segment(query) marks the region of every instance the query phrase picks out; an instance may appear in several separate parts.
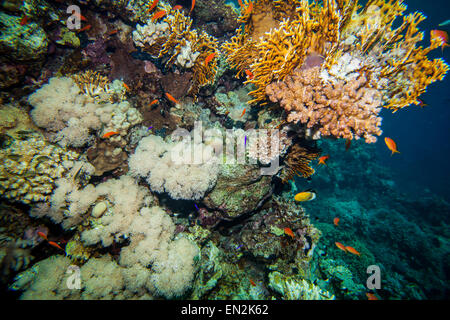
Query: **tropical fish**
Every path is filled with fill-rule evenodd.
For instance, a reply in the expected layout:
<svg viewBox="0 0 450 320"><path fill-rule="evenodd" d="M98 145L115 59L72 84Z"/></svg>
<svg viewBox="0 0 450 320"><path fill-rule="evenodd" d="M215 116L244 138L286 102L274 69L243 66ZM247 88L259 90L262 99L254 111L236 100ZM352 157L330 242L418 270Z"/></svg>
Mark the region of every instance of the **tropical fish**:
<svg viewBox="0 0 450 320"><path fill-rule="evenodd" d="M253 6L253 2L249 2L249 4L245 12L245 15L250 14L252 12Z"/></svg>
<svg viewBox="0 0 450 320"><path fill-rule="evenodd" d="M341 243L339 242L335 242L335 244L340 250L347 251L346 247Z"/></svg>
<svg viewBox="0 0 450 320"><path fill-rule="evenodd" d="M368 300L379 300L377 296L375 294L371 293L366 293L366 295L368 298Z"/></svg>
<svg viewBox="0 0 450 320"><path fill-rule="evenodd" d="M323 156L319 158L319 159L318 165L322 165L320 164L326 165L326 162L325 161L329 159L329 155L325 155L327 156Z"/></svg>
<svg viewBox="0 0 450 320"><path fill-rule="evenodd" d="M115 131L111 131L106 133L101 137L104 138L108 138L114 135L116 135L120 133Z"/></svg>
<svg viewBox="0 0 450 320"><path fill-rule="evenodd" d="M125 83L123 83L124 88L128 91L131 91L131 88Z"/></svg>
<svg viewBox="0 0 450 320"><path fill-rule="evenodd" d="M76 17L82 21L87 21L87 20L81 13L74 11L73 10L72 15Z"/></svg>
<svg viewBox="0 0 450 320"><path fill-rule="evenodd" d="M207 66L210 61L215 57L216 53L214 53L216 52L212 53L206 57L205 62L205 66Z"/></svg>
<svg viewBox="0 0 450 320"><path fill-rule="evenodd" d="M389 137L385 137L385 142L387 146L392 152L391 156L395 153L400 153L397 149L396 143L390 138Z"/></svg>
<svg viewBox="0 0 450 320"><path fill-rule="evenodd" d="M159 1L160 0L154 0L153 2L147 11L147 13L150 13L157 5Z"/></svg>
<svg viewBox="0 0 450 320"><path fill-rule="evenodd" d="M338 226L338 224L340 220L341 219L337 217L336 216L333 220L334 225L337 226Z"/></svg>
<svg viewBox="0 0 450 320"><path fill-rule="evenodd" d="M246 68L245 72L249 79L253 79L254 77L253 73L249 70L247 69Z"/></svg>
<svg viewBox="0 0 450 320"><path fill-rule="evenodd" d="M177 10L181 10L183 7L181 5L177 5L175 6L171 9L176 11Z"/></svg>
<svg viewBox="0 0 450 320"><path fill-rule="evenodd" d="M173 96L168 93L165 93L166 97L171 101L176 104L180 103L173 97Z"/></svg>
<svg viewBox="0 0 450 320"><path fill-rule="evenodd" d="M191 14L194 8L195 4L195 0L192 0L192 3L191 8L189 14Z"/></svg>
<svg viewBox="0 0 450 320"><path fill-rule="evenodd" d="M448 20L447 20L439 24L439 26L445 26L450 24L450 19Z"/></svg>
<svg viewBox="0 0 450 320"><path fill-rule="evenodd" d="M427 106L429 105L427 104L422 100L420 99L416 99L419 101L418 107L419 105L422 109L423 108Z"/></svg>
<svg viewBox="0 0 450 320"><path fill-rule="evenodd" d="M21 19L20 21L20 25L23 26L27 24L28 22L28 18L25 14Z"/></svg>
<svg viewBox="0 0 450 320"><path fill-rule="evenodd" d="M152 22L154 22L159 19L166 15L166 11L162 10L157 12L153 15L152 20Z"/></svg>
<svg viewBox="0 0 450 320"><path fill-rule="evenodd" d="M431 39L435 39L439 41L440 41L440 45L443 51L444 48L450 46L448 43L448 39L449 39L447 32L440 30L432 30L431 29L430 34Z"/></svg>
<svg viewBox="0 0 450 320"><path fill-rule="evenodd" d="M316 192L310 189L309 189L295 195L294 199L296 200L294 201L302 202L314 200L316 197Z"/></svg>
<svg viewBox="0 0 450 320"><path fill-rule="evenodd" d="M149 105L150 106L151 106L159 102L159 101L160 100L156 99L152 101L151 101Z"/></svg>
<svg viewBox="0 0 450 320"><path fill-rule="evenodd" d="M48 244L54 247L64 251L64 249L55 242L51 241L48 241Z"/></svg>
<svg viewBox="0 0 450 320"><path fill-rule="evenodd" d="M84 27L78 30L77 33L78 33L90 30L92 26L89 24Z"/></svg>
<svg viewBox="0 0 450 320"><path fill-rule="evenodd" d="M117 29L113 30L106 34L109 36L111 36L118 33L118 31L120 30Z"/></svg>
<svg viewBox="0 0 450 320"><path fill-rule="evenodd" d="M249 279L250 282L252 286L256 286L256 283L251 279Z"/></svg>
<svg viewBox="0 0 450 320"><path fill-rule="evenodd" d="M357 250L350 246L345 246L345 249L349 252L356 255L360 256L360 254Z"/></svg>
<svg viewBox="0 0 450 320"><path fill-rule="evenodd" d="M38 231L37 234L43 239L47 241L48 241L47 235L42 232Z"/></svg>
<svg viewBox="0 0 450 320"><path fill-rule="evenodd" d="M246 108L244 108L241 115L240 114L240 118L242 118L246 112Z"/></svg>
<svg viewBox="0 0 450 320"><path fill-rule="evenodd" d="M351 145L351 139L347 139L345 145L345 151L348 151Z"/></svg>
<svg viewBox="0 0 450 320"><path fill-rule="evenodd" d="M284 232L285 234L290 236L290 237L294 239L295 237L294 233L293 232L290 228L286 227L285 229L284 227Z"/></svg>

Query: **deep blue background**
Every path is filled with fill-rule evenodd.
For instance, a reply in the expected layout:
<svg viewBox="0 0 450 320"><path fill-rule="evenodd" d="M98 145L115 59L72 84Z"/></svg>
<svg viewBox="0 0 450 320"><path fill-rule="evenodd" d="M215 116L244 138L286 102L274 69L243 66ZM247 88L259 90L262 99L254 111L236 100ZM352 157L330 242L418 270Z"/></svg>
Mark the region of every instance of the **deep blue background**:
<svg viewBox="0 0 450 320"><path fill-rule="evenodd" d="M432 84L421 97L429 106L422 109L414 105L403 109L394 114L387 110L382 112L383 120L382 128L384 133L377 143L377 148L380 160L388 166L392 168L395 174L394 179L402 190L413 192L414 196L420 197L421 192L426 188L445 197L450 201L450 172L449 168L450 154L450 145L448 141L450 134L450 111L449 107L450 101L450 79L448 74L443 81ZM441 29L450 32L450 26L439 28L438 24L450 18L450 0L409 0L404 2L408 5L408 12L420 11L426 15L427 19L420 24L419 28L425 32L424 45L429 45L430 29ZM389 136L395 140L401 154L395 154L392 158L384 143L384 136ZM445 48L444 53L439 49L432 52L431 58L442 58L446 61L450 62L450 48Z"/></svg>

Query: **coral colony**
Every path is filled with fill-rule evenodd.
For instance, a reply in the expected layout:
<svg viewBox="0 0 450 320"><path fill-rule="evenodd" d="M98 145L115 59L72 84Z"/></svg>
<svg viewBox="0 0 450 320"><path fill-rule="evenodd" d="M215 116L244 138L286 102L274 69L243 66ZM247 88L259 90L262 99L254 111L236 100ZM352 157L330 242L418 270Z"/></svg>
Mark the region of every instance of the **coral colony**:
<svg viewBox="0 0 450 320"><path fill-rule="evenodd" d="M351 256L363 274L372 254L367 248L320 244L323 231L314 226L302 204L317 197L312 191L294 199L297 190L294 181L313 177L318 169L315 162L330 151L324 149L326 138L363 141L372 145L382 133L381 109L396 111L421 102L419 98L433 82L443 79L449 68L441 58L429 60L429 53L444 44L434 37L426 48L418 44L425 38L417 25L426 18L417 11L406 15L404 1L370 0L363 6L356 0L244 0L229 4L222 0L199 1L191 8L183 8L174 1L80 1L68 12L63 2L24 0L23 6L7 0L0 15L2 66L0 71L1 103L0 193L5 204L1 204L0 253L2 287L18 293L21 299L314 299L366 299L367 289L357 272L342 261L322 258L326 251ZM81 273L80 291L67 288L68 269L76 267ZM71 21L80 23L74 30ZM397 297L410 298L397 292Z"/></svg>

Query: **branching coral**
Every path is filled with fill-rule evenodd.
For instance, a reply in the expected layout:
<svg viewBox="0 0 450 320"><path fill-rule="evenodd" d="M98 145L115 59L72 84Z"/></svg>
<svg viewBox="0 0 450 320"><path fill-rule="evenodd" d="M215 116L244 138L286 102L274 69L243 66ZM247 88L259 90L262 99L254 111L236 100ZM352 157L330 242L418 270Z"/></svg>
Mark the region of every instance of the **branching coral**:
<svg viewBox="0 0 450 320"><path fill-rule="evenodd" d="M418 98L430 83L443 79L449 68L442 59L428 60L427 54L441 43L433 38L428 48L418 47L418 43L424 38L417 26L425 17L417 12L403 17L403 23L397 28L393 28L395 19L403 15L406 8L402 1L371 0L362 8L356 0L326 0L322 3L303 0L273 1L263 0L253 3L253 10L247 10L248 1L241 11L240 20L245 23L245 28L237 30L237 35L222 47L231 66L236 68L239 77L246 70L250 71L247 83L253 83L257 88L250 93L255 98L248 103L264 102L268 93L274 101L282 101L282 105L288 112L288 121L307 123L310 128L316 124L322 127L322 134L351 139L364 137L368 143L375 142L377 135L381 134L379 127L381 122L377 115L381 106L396 111L413 103L420 104ZM286 101L302 95L309 89L292 79L305 76L300 71L316 68L312 78L315 83L314 101L306 105L294 105ZM283 88L285 92L274 98L275 87ZM324 111L325 99L336 100L327 106L328 110ZM349 110L349 103L355 104L355 109ZM349 95L350 90L356 91Z"/></svg>
<svg viewBox="0 0 450 320"><path fill-rule="evenodd" d="M192 20L179 11L173 11L170 6L164 4L164 8L170 13L158 22L148 20L146 25L142 26L138 25L136 30L133 34L134 43L153 56L160 58L166 58L165 65L170 66L175 63L180 67L187 69L192 69L194 76L192 85L188 92L191 94L196 95L200 87L213 82L217 71L217 59L213 59L207 63L205 61L208 56L212 54L218 58L218 45L216 39L203 31L200 33L195 30L191 30Z"/></svg>

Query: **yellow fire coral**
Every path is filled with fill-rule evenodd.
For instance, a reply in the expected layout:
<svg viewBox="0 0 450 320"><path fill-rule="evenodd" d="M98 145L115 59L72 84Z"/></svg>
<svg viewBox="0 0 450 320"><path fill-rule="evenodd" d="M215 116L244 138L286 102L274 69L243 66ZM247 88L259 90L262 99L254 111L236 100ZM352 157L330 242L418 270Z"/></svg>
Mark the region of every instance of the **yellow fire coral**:
<svg viewBox="0 0 450 320"><path fill-rule="evenodd" d="M306 0L259 0L252 4L247 1L241 9L240 21L246 25L238 30L236 36L222 46L229 64L236 69L239 77L245 70L249 78L245 82L255 84L255 90L249 93L255 98L248 103L266 103L267 94L272 101L279 101L288 114L288 121L305 123L309 127L319 128L322 134L351 139L365 138L367 143L376 142L376 136L381 134L379 112L382 106L396 111L411 104L420 104L418 98L430 83L443 79L448 70L448 65L441 59L429 60L426 54L439 46L439 42L433 39L428 49L417 45L424 37L416 26L425 18L421 13L403 14L406 8L402 0L369 0L365 6L359 6L357 0L328 0L310 2ZM403 22L398 28L393 28L394 20L403 15ZM253 10L247 10L251 5Z"/></svg>
<svg viewBox="0 0 450 320"><path fill-rule="evenodd" d="M137 26L137 30L133 34L133 39L136 45L143 48L144 51L158 58L168 58L165 62L166 66L169 67L175 64L186 69L190 69L194 72L193 79L193 83L188 93L195 95L198 92L199 88L213 82L217 71L217 59L213 59L205 64L205 58L212 54L217 58L219 54L217 40L203 31L199 33L195 30L191 30L192 19L185 15L180 11L175 11L168 5L164 4L163 7L165 11L169 13L156 23L152 22L150 18L145 26Z"/></svg>

